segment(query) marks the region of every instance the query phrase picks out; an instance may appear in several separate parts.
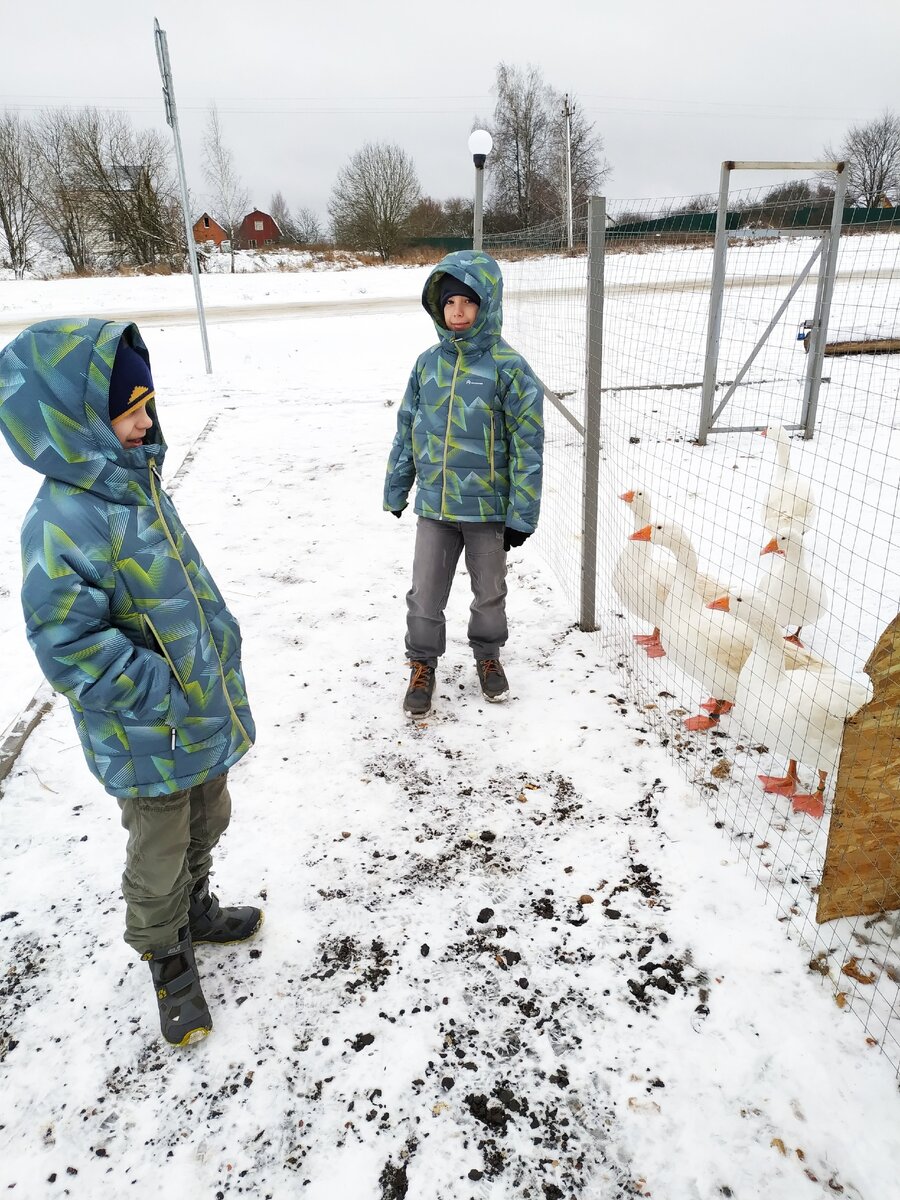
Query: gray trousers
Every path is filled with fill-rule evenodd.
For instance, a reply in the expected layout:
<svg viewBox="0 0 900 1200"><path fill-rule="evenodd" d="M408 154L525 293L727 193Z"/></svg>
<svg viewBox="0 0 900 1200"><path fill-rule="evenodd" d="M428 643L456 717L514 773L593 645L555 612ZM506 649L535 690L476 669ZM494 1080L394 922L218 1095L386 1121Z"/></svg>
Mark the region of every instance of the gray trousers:
<svg viewBox="0 0 900 1200"><path fill-rule="evenodd" d="M162 949L176 942L178 932L187 922L191 886L209 874L213 849L229 824L231 805L226 773L197 786L162 797L119 800L123 826L128 832L125 871L122 878L122 888L126 906L126 942L140 953Z"/></svg>
<svg viewBox="0 0 900 1200"><path fill-rule="evenodd" d="M468 640L476 659L497 658L508 637L505 603L506 593L506 553L503 548L503 524L499 522L452 522L418 517L412 584L407 596L407 633L405 646L408 659L426 662L433 667L446 648L445 610L460 554L465 550L465 562L470 576L473 596L468 627Z"/></svg>

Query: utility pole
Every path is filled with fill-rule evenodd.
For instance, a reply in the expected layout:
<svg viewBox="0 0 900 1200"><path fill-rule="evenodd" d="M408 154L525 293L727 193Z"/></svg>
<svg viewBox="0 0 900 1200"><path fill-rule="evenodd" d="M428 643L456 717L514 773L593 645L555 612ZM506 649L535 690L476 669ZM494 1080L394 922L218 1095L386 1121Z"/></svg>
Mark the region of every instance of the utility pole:
<svg viewBox="0 0 900 1200"><path fill-rule="evenodd" d="M571 119L574 114L574 106L570 106L568 94L564 98L564 113L566 125L566 178L567 200L567 242L569 251L573 250L573 216L572 183L571 136Z"/></svg>
<svg viewBox="0 0 900 1200"><path fill-rule="evenodd" d="M167 124L172 128L179 176L183 214L189 256L193 278L197 311L207 374L212 372L204 309L200 285L198 263L190 216L190 205L183 156L166 34L160 27L158 20L154 18L154 32L157 57L161 76Z"/></svg>

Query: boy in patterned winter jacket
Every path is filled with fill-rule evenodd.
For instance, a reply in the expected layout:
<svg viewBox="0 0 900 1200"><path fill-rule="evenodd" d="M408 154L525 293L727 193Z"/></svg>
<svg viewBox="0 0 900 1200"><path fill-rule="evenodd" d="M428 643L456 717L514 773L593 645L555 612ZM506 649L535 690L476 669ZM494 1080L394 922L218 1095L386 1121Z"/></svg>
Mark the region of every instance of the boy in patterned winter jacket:
<svg viewBox="0 0 900 1200"><path fill-rule="evenodd" d="M384 508L400 518L415 478L417 525L412 585L407 595L406 653L412 670L403 708L412 718L424 717L431 709L437 659L445 650L445 609L459 557L463 550L474 594L467 633L483 695L491 702L506 698L509 685L498 655L508 636L505 607L507 550L522 545L537 526L540 505L543 450L543 388L525 359L502 339L502 277L498 264L482 251L461 251L446 256L432 271L423 290L422 304L433 320L440 341L417 358L401 405L384 487Z"/></svg>
<svg viewBox="0 0 900 1200"><path fill-rule="evenodd" d="M26 329L0 353L0 427L16 457L45 477L22 527L23 601L28 639L48 680L69 702L88 767L119 804L128 839L122 887L126 905L126 941L149 963L164 1037L181 1046L206 1036L213 1025L196 970L194 943L243 941L258 929L263 913L253 906L223 908L208 887L211 853L231 819L227 772L251 747L255 734L241 670L239 629L160 483L166 445L158 420L148 354L135 324L79 318L48 321Z"/></svg>

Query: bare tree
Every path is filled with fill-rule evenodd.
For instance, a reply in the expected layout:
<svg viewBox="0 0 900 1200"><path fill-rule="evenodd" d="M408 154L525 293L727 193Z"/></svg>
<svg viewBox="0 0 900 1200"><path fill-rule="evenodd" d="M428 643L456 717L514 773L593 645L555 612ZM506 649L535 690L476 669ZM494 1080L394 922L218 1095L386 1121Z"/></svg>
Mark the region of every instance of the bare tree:
<svg viewBox="0 0 900 1200"><path fill-rule="evenodd" d="M471 238L473 226L473 200L461 197L453 197L443 201L439 201L429 196L423 196L411 212L407 229L411 235L418 238L433 238L466 237Z"/></svg>
<svg viewBox="0 0 900 1200"><path fill-rule="evenodd" d="M848 195L849 202L875 208L884 198L900 201L900 115L886 110L881 116L865 124L853 126L849 129L837 154L827 145L824 151L829 160L849 160Z"/></svg>
<svg viewBox="0 0 900 1200"><path fill-rule="evenodd" d="M77 152L78 127L90 122L90 112L56 108L43 110L35 126L35 136L43 165L43 183L39 200L43 221L76 273L88 272L94 265L96 245L94 216L91 209L90 196L83 184Z"/></svg>
<svg viewBox="0 0 900 1200"><path fill-rule="evenodd" d="M269 208L269 213L278 227L280 234L280 240L284 243L296 243L298 239L294 221L282 192L278 191L271 196Z"/></svg>
<svg viewBox="0 0 900 1200"><path fill-rule="evenodd" d="M73 151L76 157L79 184L97 230L104 232L108 240L107 250L113 258L142 265L165 259L183 264L186 253L185 237L167 143L156 130L135 131L127 118L121 114L85 110L80 121L72 127Z"/></svg>
<svg viewBox="0 0 900 1200"><path fill-rule="evenodd" d="M488 162L492 182L491 217L507 228L521 228L558 216L567 209L567 130L563 95L544 82L540 71L533 66L522 69L499 63L494 88L498 97L491 127L495 145ZM611 172L603 155L603 142L578 105L573 103L570 127L573 207L582 206Z"/></svg>
<svg viewBox="0 0 900 1200"><path fill-rule="evenodd" d="M495 86L497 97L492 128L494 148L489 161L491 171L494 206L512 213L522 229L538 220L538 196L543 187L546 174L550 121L545 102L545 87L540 71L533 66L522 69L502 63L498 65Z"/></svg>
<svg viewBox="0 0 900 1200"><path fill-rule="evenodd" d="M443 217L443 210L441 202L430 196L422 196L410 213L407 229L410 235L416 238L423 238L439 236L442 231Z"/></svg>
<svg viewBox="0 0 900 1200"><path fill-rule="evenodd" d="M318 243L322 240L322 231L318 214L309 207L301 206L295 213L293 217L294 226L297 242L306 245Z"/></svg>
<svg viewBox="0 0 900 1200"><path fill-rule="evenodd" d="M4 236L10 261L17 279L22 279L29 264L29 242L40 228L41 218L39 203L41 166L33 131L16 113L4 112L0 118L0 230Z"/></svg>
<svg viewBox="0 0 900 1200"><path fill-rule="evenodd" d="M224 144L216 105L211 105L203 141L203 172L210 189L215 217L226 231L230 242L231 272L235 271L235 253L238 230L248 207L248 194L235 170L232 153Z"/></svg>
<svg viewBox="0 0 900 1200"><path fill-rule="evenodd" d="M367 143L353 155L339 172L328 203L335 240L357 248L375 250L385 262L396 250L402 241L410 214L420 195L420 187L412 159L397 144Z"/></svg>

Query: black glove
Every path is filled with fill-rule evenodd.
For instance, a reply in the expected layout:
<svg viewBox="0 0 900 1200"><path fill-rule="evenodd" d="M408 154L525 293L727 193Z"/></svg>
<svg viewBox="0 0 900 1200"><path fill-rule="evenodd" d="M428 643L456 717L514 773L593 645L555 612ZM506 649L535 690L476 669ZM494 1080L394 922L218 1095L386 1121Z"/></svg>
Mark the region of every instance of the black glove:
<svg viewBox="0 0 900 1200"><path fill-rule="evenodd" d="M402 510L390 510L395 517L399 519L402 515Z"/></svg>
<svg viewBox="0 0 900 1200"><path fill-rule="evenodd" d="M515 547L520 547L531 534L523 532L505 525L503 543L504 549L506 552Z"/></svg>

